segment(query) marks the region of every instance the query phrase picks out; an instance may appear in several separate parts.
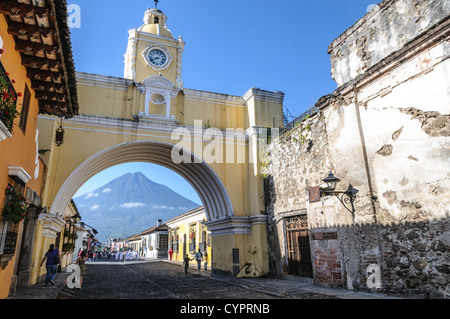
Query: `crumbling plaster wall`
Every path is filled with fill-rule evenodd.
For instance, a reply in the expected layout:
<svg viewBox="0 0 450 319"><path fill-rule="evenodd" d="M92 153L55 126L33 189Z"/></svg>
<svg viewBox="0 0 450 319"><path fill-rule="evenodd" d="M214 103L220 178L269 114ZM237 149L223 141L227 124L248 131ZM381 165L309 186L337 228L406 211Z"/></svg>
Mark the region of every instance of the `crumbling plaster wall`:
<svg viewBox="0 0 450 319"><path fill-rule="evenodd" d="M328 50L331 56L332 68L332 76L339 86L345 84L360 75L392 53L402 48L419 34L425 31L450 14L450 2L439 0L385 0L379 4L354 25L331 43Z"/></svg>

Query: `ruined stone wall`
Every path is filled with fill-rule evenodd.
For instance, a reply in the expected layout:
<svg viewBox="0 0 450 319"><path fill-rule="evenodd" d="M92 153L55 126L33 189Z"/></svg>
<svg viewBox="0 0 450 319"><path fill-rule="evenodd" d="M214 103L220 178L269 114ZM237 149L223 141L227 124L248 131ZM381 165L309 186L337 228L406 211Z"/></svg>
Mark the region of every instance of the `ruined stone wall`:
<svg viewBox="0 0 450 319"><path fill-rule="evenodd" d="M322 179L327 175L331 168L328 162L326 129L322 114L320 114L306 120L290 131L285 134L268 146L266 150L268 162L265 172L266 176L265 184L266 202L266 210L269 216L268 229L270 247L269 256L272 274L278 277L284 277L287 273L287 248L284 217L299 215L306 213L308 202L308 189L312 186L319 185Z"/></svg>
<svg viewBox="0 0 450 319"><path fill-rule="evenodd" d="M334 93L319 100L316 105L321 111L272 143L268 149L269 163L268 167L267 210L269 217L268 227L272 273L280 277L287 275L288 256L284 224L287 217L307 213L310 233L310 241L315 283L351 289L437 298L450 298L450 52L450 18L437 19L445 14L449 15L448 4L431 1L411 1L418 5L428 4L416 21L428 21L432 27L425 31L420 23L405 33L409 40L400 47L380 54L378 63L368 65L361 73L342 73L344 81L352 79L338 88ZM354 201L355 213L351 213L333 196L321 197L319 201L309 202L309 190L325 184L321 181L330 171L342 180L337 188L344 191L350 183L359 191ZM386 1L381 2L385 15L396 16L401 12L408 15L402 19L412 20L406 1ZM372 31L372 24L358 24L358 32L362 33ZM357 40L348 34L341 48L351 43L356 46ZM375 47L379 38L367 39L367 47ZM379 25L374 32L382 34L387 26ZM351 64L357 58L346 52ZM401 29L403 24L398 23L396 28Z"/></svg>
<svg viewBox="0 0 450 319"><path fill-rule="evenodd" d="M339 37L332 42L328 51L331 55L332 71L332 76L339 86L348 82L360 75L392 53L401 49L419 34L424 32L450 14L450 2L439 0L384 0Z"/></svg>

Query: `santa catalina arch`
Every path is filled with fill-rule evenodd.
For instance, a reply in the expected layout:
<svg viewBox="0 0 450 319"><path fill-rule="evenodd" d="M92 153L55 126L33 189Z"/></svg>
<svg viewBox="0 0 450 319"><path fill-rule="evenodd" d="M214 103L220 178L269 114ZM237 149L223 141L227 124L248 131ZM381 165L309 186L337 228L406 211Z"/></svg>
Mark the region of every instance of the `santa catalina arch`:
<svg viewBox="0 0 450 319"><path fill-rule="evenodd" d="M158 9L148 9L144 15L144 23L138 28L129 31L123 78L77 72L77 87L80 115L64 120L50 116L39 116L39 147L48 151L42 156L47 164L47 183L45 187L43 202L52 215L62 215L74 194L90 177L114 165L131 162L147 162L162 165L178 173L186 179L197 192L205 208L214 248L213 263L216 270L235 274L246 265L251 265L254 275L263 275L269 272L266 224L267 220L263 200L263 184L259 158L261 135L267 128L282 127L284 93L251 88L242 96L236 96L185 88L182 79L182 57L185 46L182 36L175 38L167 27L165 14ZM64 130L64 142L59 147L54 143L56 130L61 125Z"/></svg>

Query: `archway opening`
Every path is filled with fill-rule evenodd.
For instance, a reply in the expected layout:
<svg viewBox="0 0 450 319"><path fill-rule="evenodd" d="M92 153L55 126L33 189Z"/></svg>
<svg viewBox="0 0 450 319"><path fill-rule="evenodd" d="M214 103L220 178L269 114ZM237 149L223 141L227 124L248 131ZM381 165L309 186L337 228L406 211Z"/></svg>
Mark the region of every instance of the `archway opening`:
<svg viewBox="0 0 450 319"><path fill-rule="evenodd" d="M183 158L190 158L192 161L173 162L173 144L156 141L133 141L110 147L90 157L80 165L70 174L57 193L51 206L50 215L61 215L66 210L75 194L94 199L104 192L106 193L110 191L107 184L98 190L94 189L89 192L83 191L83 185L89 180L98 174L108 174L112 168L131 163L149 163L160 166L178 175L185 181L184 185L189 185L197 195L196 199L201 203L205 218L205 220L197 223L195 242L201 243L203 227L207 222L226 220L234 215L229 195L218 175L206 162L200 160L192 153L184 152ZM124 208L150 207L151 203L146 203L144 199L145 195L141 194L138 198L120 203L114 203L106 209L114 209L114 205ZM189 245L193 229L192 223L185 234L189 241L177 242L177 247L185 253L189 248L193 253L197 248ZM98 211L103 208L94 202L94 204L87 203L87 208L94 212ZM167 240L169 244L173 241L175 232L168 232ZM142 223L141 232L152 226ZM149 250L151 241L148 237L145 241ZM130 236L140 232L137 230L130 230ZM187 212L191 207L185 207ZM208 243L212 242L209 237ZM157 220L165 218L162 216ZM197 201L192 201L197 205Z"/></svg>
<svg viewBox="0 0 450 319"><path fill-rule="evenodd" d="M225 187L216 172L212 169L210 165L200 159L193 154L185 151L183 157L192 160L175 163L172 158L173 144L157 141L132 141L110 147L90 157L75 169L63 184L56 195L51 206L50 213L54 215L61 215L69 204L70 200L81 187L92 177L108 168L121 164L133 162L145 162L160 165L169 169L180 175L191 185L198 195L204 207L208 221L220 220L229 217L234 216L231 200Z"/></svg>
<svg viewBox="0 0 450 319"><path fill-rule="evenodd" d="M83 223L89 225L97 230L97 239L102 243L112 238L126 238L132 235L137 234L155 226L160 222L164 223L178 216L201 206L201 200L193 187L178 174L162 166L144 162L132 162L111 167L95 175L84 184L73 197L73 201L82 219Z"/></svg>

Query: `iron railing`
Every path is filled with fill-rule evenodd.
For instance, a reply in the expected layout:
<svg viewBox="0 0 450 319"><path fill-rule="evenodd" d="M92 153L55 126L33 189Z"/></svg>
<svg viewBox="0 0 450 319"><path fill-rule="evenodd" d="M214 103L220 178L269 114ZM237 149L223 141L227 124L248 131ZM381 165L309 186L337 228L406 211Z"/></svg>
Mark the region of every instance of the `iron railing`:
<svg viewBox="0 0 450 319"><path fill-rule="evenodd" d="M283 127L279 129L280 134L282 134L292 129L296 126L302 122L307 118L312 116L318 113L319 111L319 109L315 106L314 106L296 118L292 121L287 124Z"/></svg>
<svg viewBox="0 0 450 319"><path fill-rule="evenodd" d="M11 134L12 132L14 119L18 116L18 114L16 106L18 94L16 92L13 86L13 84L8 74L0 61L0 119L9 131Z"/></svg>

